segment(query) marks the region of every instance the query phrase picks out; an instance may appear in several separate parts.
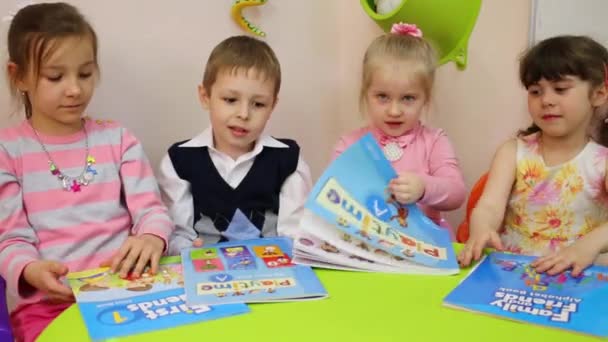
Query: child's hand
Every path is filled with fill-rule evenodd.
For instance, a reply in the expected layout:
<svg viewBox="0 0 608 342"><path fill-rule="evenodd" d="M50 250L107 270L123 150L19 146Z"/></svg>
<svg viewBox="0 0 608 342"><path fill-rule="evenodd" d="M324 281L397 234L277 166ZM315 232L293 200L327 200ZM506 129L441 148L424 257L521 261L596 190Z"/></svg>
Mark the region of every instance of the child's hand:
<svg viewBox="0 0 608 342"><path fill-rule="evenodd" d="M424 181L417 174L409 172L404 172L396 178L391 180L388 187L391 194L393 194L395 198L399 203L406 204L414 203L421 199L424 194L425 186Z"/></svg>
<svg viewBox="0 0 608 342"><path fill-rule="evenodd" d="M546 272L550 275L554 275L562 272L572 267L572 275L576 277L587 267L592 264L595 259L599 255L599 250L588 245L582 240L579 241L564 249L536 259L531 265L538 273Z"/></svg>
<svg viewBox="0 0 608 342"><path fill-rule="evenodd" d="M144 234L140 236L130 236L123 244L117 253L110 259L100 265L103 266L110 266L112 272L116 272L120 267L120 277L126 277L131 269L133 269L133 276L139 277L149 262L150 270L153 275L157 272L159 261L165 246L164 240L152 234Z"/></svg>
<svg viewBox="0 0 608 342"><path fill-rule="evenodd" d="M204 239L200 238L197 238L193 240L192 246L195 247L202 247L204 243Z"/></svg>
<svg viewBox="0 0 608 342"><path fill-rule="evenodd" d="M22 277L29 285L41 291L46 294L49 300L56 302L73 302L74 298L72 290L61 282L59 279L68 273L68 267L58 262L41 260L29 263L23 270Z"/></svg>
<svg viewBox="0 0 608 342"><path fill-rule="evenodd" d="M500 238L497 232L489 228L484 229L479 229L472 231L470 236L465 246L458 256L457 258L459 263L462 267L468 266L472 261L476 261L481 258L484 248L488 246L500 251L504 249Z"/></svg>

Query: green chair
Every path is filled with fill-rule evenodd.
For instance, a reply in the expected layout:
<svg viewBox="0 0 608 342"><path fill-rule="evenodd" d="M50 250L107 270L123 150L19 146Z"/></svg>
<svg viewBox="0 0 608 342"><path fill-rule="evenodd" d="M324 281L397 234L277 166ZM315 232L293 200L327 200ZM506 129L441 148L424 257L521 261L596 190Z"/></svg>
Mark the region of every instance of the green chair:
<svg viewBox="0 0 608 342"><path fill-rule="evenodd" d="M468 41L481 7L481 0L405 0L393 11L384 15L376 14L374 0L361 0L361 4L366 12L385 32L389 32L393 23L403 22L417 25L422 31L425 38L432 42L439 54L439 63L443 64L453 60L459 69L465 69L467 62L467 51Z"/></svg>

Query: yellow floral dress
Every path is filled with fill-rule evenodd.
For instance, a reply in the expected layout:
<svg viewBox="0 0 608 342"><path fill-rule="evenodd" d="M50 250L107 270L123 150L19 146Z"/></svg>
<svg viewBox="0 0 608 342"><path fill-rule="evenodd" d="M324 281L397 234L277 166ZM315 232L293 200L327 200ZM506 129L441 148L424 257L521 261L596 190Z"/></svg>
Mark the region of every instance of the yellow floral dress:
<svg viewBox="0 0 608 342"><path fill-rule="evenodd" d="M608 194L605 187L606 163L608 156L608 149L591 140L578 155L566 163L554 166L546 166L540 153L538 133L517 140L517 155L516 178L508 204L503 228L500 233L505 248L512 252L533 255L542 255L566 246L608 220Z"/></svg>

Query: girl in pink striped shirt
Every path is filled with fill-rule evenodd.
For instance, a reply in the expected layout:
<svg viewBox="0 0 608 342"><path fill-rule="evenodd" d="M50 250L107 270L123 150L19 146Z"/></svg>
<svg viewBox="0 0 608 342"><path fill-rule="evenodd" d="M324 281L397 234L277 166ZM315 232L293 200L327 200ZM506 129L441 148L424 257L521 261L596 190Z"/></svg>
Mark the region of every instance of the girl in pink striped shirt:
<svg viewBox="0 0 608 342"><path fill-rule="evenodd" d="M371 132L400 176L389 183L389 190L397 201L404 204L418 203L422 210L436 223L447 226L441 217L440 212L459 208L465 200L466 190L461 170L451 144L443 130L427 127L419 121L429 104L436 66L436 57L433 48L422 37L422 33L415 25L395 24L391 32L375 39L368 48L364 57L362 86L360 94L360 104L369 121L368 125L341 137L335 149L334 158L365 134Z"/></svg>
<svg viewBox="0 0 608 342"><path fill-rule="evenodd" d="M16 126L0 131L0 265L0 275L7 280L8 295L16 297L16 307L11 314L11 323L18 341L33 341L50 322L74 301L73 295L62 279L68 272L107 265L125 277L130 270L137 277L148 263L154 273L174 227L161 201L154 176L141 146L134 136L116 123L83 118L83 113L93 94L98 72L96 35L90 25L74 7L63 3L45 3L28 6L20 10L12 20L8 35L9 61L7 67L9 81L16 98L24 104L26 120Z"/></svg>

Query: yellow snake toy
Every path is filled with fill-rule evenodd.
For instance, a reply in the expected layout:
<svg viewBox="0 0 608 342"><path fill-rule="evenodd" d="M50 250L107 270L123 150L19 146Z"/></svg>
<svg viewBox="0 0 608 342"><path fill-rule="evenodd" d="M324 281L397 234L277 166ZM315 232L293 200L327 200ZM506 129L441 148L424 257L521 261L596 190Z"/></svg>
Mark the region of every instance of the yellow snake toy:
<svg viewBox="0 0 608 342"><path fill-rule="evenodd" d="M246 7L263 5L269 0L236 0L231 9L231 15L234 21L243 29L251 33L262 37L266 37L266 33L258 28L246 19L240 12Z"/></svg>

